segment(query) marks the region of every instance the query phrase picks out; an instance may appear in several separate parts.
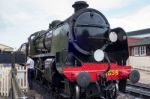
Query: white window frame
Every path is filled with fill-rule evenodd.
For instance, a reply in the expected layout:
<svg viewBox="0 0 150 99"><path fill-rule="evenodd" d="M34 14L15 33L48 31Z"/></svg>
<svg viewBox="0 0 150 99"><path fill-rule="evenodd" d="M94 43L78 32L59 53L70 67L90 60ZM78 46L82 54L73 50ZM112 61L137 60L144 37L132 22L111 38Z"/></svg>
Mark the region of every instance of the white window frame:
<svg viewBox="0 0 150 99"><path fill-rule="evenodd" d="M138 47L134 47L133 50L133 55L135 56L139 56L139 48Z"/></svg>
<svg viewBox="0 0 150 99"><path fill-rule="evenodd" d="M132 47L131 50L131 56L134 56L134 47Z"/></svg>
<svg viewBox="0 0 150 99"><path fill-rule="evenodd" d="M146 46L140 46L139 48L139 52L140 56L146 56Z"/></svg>

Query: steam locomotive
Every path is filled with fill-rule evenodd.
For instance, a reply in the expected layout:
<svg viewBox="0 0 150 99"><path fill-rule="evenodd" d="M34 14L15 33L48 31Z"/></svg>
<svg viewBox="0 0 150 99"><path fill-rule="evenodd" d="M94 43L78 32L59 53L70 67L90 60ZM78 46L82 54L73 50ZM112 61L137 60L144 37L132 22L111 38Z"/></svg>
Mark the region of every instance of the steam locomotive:
<svg viewBox="0 0 150 99"><path fill-rule="evenodd" d="M125 31L121 27L117 28L111 29L109 23L103 14L96 9L88 8L88 4L84 1L76 1L72 6L75 10L74 14L65 20L63 21L56 20L51 23L48 30L44 30L34 33L28 38L28 42L23 44L18 51L23 51L27 55L31 56L35 62L36 78L50 84L51 88L58 92L62 97L70 99L79 99L83 98L86 99L93 98L97 97L101 99L116 99L118 91L125 92L127 79L134 83L138 82L139 78L139 71L133 70L131 66L126 66L126 62L129 56L128 51L127 36Z"/></svg>

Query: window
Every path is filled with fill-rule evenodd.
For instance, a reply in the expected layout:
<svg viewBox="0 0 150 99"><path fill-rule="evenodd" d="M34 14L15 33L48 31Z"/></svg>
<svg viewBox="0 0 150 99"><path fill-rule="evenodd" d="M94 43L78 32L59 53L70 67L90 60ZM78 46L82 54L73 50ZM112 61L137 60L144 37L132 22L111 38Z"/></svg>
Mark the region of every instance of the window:
<svg viewBox="0 0 150 99"><path fill-rule="evenodd" d="M140 54L139 52L140 56L146 56L146 46L143 46L139 47Z"/></svg>
<svg viewBox="0 0 150 99"><path fill-rule="evenodd" d="M146 46L140 46L138 47L133 47L132 51L132 55L135 56L146 56Z"/></svg>
<svg viewBox="0 0 150 99"><path fill-rule="evenodd" d="M139 56L139 48L138 47L134 47L134 56Z"/></svg>
<svg viewBox="0 0 150 99"><path fill-rule="evenodd" d="M131 50L131 56L134 56L134 47L132 47Z"/></svg>

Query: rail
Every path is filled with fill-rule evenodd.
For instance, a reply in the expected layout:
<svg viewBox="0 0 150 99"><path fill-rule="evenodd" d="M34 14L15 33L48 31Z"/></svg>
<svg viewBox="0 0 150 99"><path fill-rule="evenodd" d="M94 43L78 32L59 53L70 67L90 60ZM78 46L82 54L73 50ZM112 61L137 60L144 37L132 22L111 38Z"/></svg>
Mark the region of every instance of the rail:
<svg viewBox="0 0 150 99"><path fill-rule="evenodd" d="M17 82L16 73L16 69L13 69L12 67L12 99L28 99L28 98L25 94L20 88Z"/></svg>
<svg viewBox="0 0 150 99"><path fill-rule="evenodd" d="M127 92L128 93L134 96L143 98L144 99L150 99L150 86L148 85L147 85L140 83L135 84L129 83L128 83L126 88Z"/></svg>

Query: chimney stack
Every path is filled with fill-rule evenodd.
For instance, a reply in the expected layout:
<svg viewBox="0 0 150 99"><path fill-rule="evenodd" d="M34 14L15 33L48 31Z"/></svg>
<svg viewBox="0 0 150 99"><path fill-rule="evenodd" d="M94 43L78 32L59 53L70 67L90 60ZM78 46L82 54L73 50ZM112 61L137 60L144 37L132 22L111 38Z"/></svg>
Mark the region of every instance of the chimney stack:
<svg viewBox="0 0 150 99"><path fill-rule="evenodd" d="M89 5L84 1L79 1L75 2L72 6L74 8L75 12L79 11L80 10L88 7Z"/></svg>

